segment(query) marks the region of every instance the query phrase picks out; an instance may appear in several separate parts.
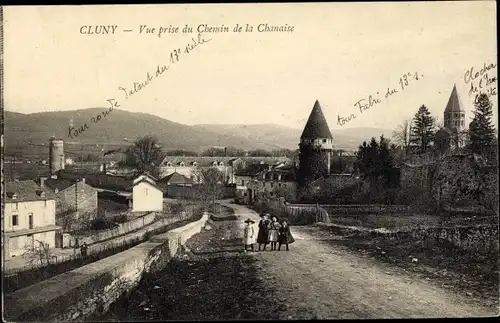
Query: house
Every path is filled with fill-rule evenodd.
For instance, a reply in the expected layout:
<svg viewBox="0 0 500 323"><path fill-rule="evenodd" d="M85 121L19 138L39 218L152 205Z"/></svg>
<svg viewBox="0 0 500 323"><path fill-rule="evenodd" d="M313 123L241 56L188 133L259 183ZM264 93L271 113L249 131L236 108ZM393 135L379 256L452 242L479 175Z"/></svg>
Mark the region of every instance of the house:
<svg viewBox="0 0 500 323"><path fill-rule="evenodd" d="M157 179L150 175L146 173L136 178L133 182L131 204L132 202L132 212L140 212L163 211L163 189L157 185Z"/></svg>
<svg viewBox="0 0 500 323"><path fill-rule="evenodd" d="M166 197L170 197L174 198L179 197L186 197L191 196L196 185L195 181L177 172L174 172L162 178L158 181L158 185L162 188Z"/></svg>
<svg viewBox="0 0 500 323"><path fill-rule="evenodd" d="M270 196L279 195L289 201L295 201L297 193L297 186L295 174L295 167L293 164L281 163L271 165L263 163L253 164L248 166L241 171L235 174L237 195L238 199L244 199L248 203L252 203L258 195L269 194Z"/></svg>
<svg viewBox="0 0 500 323"><path fill-rule="evenodd" d="M41 178L40 183L41 187L54 193L56 197L56 214L61 214L67 212L68 210L77 211L80 215L85 214L91 214L95 217L98 212L98 191L90 185L86 184L86 178L78 179L66 179L55 176L52 176L48 178Z"/></svg>
<svg viewBox="0 0 500 323"><path fill-rule="evenodd" d="M5 184L6 195L3 220L4 230L4 248L3 252L5 257L13 257L21 255L25 252L27 248L36 246L38 241L51 247L55 247L55 240L56 232L62 228L56 225L56 196L52 193L44 190L32 180L23 181L9 182Z"/></svg>

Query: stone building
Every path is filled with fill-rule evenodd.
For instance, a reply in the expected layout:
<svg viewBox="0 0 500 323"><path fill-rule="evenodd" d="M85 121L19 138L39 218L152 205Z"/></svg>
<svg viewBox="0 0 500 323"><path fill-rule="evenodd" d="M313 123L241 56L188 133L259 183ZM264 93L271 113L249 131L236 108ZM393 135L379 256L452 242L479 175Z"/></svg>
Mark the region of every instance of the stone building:
<svg viewBox="0 0 500 323"><path fill-rule="evenodd" d="M261 163L263 164L254 164L250 165L235 175L236 183L236 193L239 200L244 202L250 204L260 195L276 196L283 197L288 201L292 202L296 200L297 191L297 187L295 169L295 165L288 163L281 163L273 165Z"/></svg>
<svg viewBox="0 0 500 323"><path fill-rule="evenodd" d="M333 138L325 118L318 100L316 100L307 122L301 136L299 145L300 155L298 177L299 185L306 185L310 182L330 174L331 159L333 151Z"/></svg>
<svg viewBox="0 0 500 323"><path fill-rule="evenodd" d="M444 112L444 126L436 132L434 142L435 147L442 152L453 150L464 147L468 141L468 131L466 125L465 114L465 110L459 96L455 84L454 86Z"/></svg>
<svg viewBox="0 0 500 323"><path fill-rule="evenodd" d="M4 257L13 257L22 255L27 249L37 246L37 241L45 244L52 248L55 247L55 241L56 231L62 229L56 223L55 211L56 199L55 195L44 190L33 181L29 180L25 181L7 182L5 185L6 194L5 195L3 221L4 234L3 238L4 253Z"/></svg>
<svg viewBox="0 0 500 323"><path fill-rule="evenodd" d="M58 178L55 174L49 178L41 178L40 183L41 187L54 193L56 197L56 213L59 214L69 211L73 211L78 212L79 215L91 215L91 217L96 217L98 212L98 191L90 185L86 184L86 178L72 180L68 179Z"/></svg>

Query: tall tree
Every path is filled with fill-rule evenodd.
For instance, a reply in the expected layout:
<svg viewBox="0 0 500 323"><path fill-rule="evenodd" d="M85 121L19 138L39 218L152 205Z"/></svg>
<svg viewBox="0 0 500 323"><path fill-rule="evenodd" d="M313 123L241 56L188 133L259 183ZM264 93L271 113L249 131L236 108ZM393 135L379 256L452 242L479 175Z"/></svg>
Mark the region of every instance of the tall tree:
<svg viewBox="0 0 500 323"><path fill-rule="evenodd" d="M356 166L362 177L369 182L372 192L377 194L382 193L392 188L396 182L394 170L394 161L393 159L389 140L381 136L379 142L373 137L368 145L366 141L361 145L360 145L356 154Z"/></svg>
<svg viewBox="0 0 500 323"><path fill-rule="evenodd" d="M411 134L411 142L416 144L419 148L420 153L424 153L428 151L432 144L434 139L435 131L435 120L425 105L422 105L419 109L414 118L413 123Z"/></svg>
<svg viewBox="0 0 500 323"><path fill-rule="evenodd" d="M495 139L495 130L491 120L492 114L492 104L487 94L481 93L476 98L474 104L475 108L473 112L474 116L473 120L470 124L469 128L470 144L470 149L476 153L480 153L492 146Z"/></svg>
<svg viewBox="0 0 500 323"><path fill-rule="evenodd" d="M137 173L150 172L148 173L155 174L155 167L154 162L161 157L161 147L158 142L157 138L153 136L148 135L143 137L138 138L130 148L126 152L126 160L125 164L136 168Z"/></svg>
<svg viewBox="0 0 500 323"><path fill-rule="evenodd" d="M202 201L205 206L208 206L209 202L212 202L215 210L215 201L221 197L222 193L220 188L224 180L224 174L215 167L206 167L208 168L197 167L194 171L196 176L201 182L198 186L198 198Z"/></svg>
<svg viewBox="0 0 500 323"><path fill-rule="evenodd" d="M393 137L396 144L400 146L406 154L408 150L410 143L411 134L412 120L410 119L411 120L406 120L396 128L393 132Z"/></svg>

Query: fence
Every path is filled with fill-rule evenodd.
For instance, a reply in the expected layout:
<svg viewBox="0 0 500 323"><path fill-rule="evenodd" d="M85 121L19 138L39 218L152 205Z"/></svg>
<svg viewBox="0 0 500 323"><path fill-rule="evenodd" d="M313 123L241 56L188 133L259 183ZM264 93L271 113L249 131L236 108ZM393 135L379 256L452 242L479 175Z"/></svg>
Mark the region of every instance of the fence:
<svg viewBox="0 0 500 323"><path fill-rule="evenodd" d="M329 223L329 219L328 212L324 208L317 204L313 205L287 205L276 199L268 199L262 203L258 203L254 206L258 212L265 212L278 217L286 217L292 224L299 225L304 225L318 222Z"/></svg>
<svg viewBox="0 0 500 323"><path fill-rule="evenodd" d="M98 248L89 245L87 256L82 256L80 252L75 249L73 255L64 256L51 259L50 264L43 266L27 266L21 269L9 271L4 271L4 292L9 293L14 291L31 285L85 265L105 258L133 247L150 239L152 236L164 233L168 231L184 225L187 223L199 220L202 215L202 210L198 208L193 211L193 213L186 216L181 216L174 218L163 226L152 228L138 234L137 236L117 242L110 242L103 245Z"/></svg>

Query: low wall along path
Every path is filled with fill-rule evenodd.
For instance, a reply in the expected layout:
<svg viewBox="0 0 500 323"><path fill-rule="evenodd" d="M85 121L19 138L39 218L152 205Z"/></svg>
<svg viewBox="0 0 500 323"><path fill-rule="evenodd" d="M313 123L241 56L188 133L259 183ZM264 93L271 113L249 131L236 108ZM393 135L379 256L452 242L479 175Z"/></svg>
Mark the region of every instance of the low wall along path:
<svg viewBox="0 0 500 323"><path fill-rule="evenodd" d="M11 321L31 320L44 321L63 321L81 319L92 314L106 311L113 302L136 286L144 274L148 272L154 272L164 268L182 247L188 239L201 231L208 219L208 214L204 213L200 220L188 224L184 226L153 237L148 241L125 251L104 259L79 268L17 291L9 295L5 295L5 304L6 318Z"/></svg>

